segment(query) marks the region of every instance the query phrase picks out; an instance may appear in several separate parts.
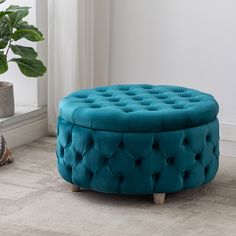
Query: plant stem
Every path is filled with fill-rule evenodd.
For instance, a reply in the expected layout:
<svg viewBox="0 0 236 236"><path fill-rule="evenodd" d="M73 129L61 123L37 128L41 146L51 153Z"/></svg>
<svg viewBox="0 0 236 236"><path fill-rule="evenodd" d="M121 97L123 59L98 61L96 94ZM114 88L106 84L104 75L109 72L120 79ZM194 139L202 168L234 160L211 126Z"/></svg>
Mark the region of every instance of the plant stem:
<svg viewBox="0 0 236 236"><path fill-rule="evenodd" d="M6 58L7 56L12 42L12 40L10 40L8 46L6 53Z"/></svg>

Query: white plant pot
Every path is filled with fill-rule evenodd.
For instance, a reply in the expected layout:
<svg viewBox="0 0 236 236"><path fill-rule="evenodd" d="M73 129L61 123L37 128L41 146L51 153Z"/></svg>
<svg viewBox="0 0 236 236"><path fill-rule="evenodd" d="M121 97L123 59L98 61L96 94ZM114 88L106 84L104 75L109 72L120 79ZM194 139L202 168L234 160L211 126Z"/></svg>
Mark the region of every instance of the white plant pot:
<svg viewBox="0 0 236 236"><path fill-rule="evenodd" d="M14 97L13 84L8 82L1 82L0 80L0 118L4 118L8 117L13 116L15 112L14 103Z"/></svg>

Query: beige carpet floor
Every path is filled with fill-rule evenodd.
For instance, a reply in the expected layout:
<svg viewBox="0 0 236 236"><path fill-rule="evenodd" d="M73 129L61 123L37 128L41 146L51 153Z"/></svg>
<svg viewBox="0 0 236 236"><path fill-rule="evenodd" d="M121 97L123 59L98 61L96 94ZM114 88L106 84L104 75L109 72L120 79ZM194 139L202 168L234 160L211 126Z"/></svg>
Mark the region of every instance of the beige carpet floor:
<svg viewBox="0 0 236 236"><path fill-rule="evenodd" d="M236 157L221 157L221 166L215 181L203 188L167 195L167 204L160 206L153 205L152 196L124 196L103 194L87 191L76 193L70 192L70 186L59 177L56 169L55 154L55 138L45 138L31 144L23 146L14 150L14 164L0 168L0 236L30 235L51 236L99 235L103 236L124 235L140 235L144 236L155 235L176 236L181 235L190 236L195 235L236 236Z"/></svg>

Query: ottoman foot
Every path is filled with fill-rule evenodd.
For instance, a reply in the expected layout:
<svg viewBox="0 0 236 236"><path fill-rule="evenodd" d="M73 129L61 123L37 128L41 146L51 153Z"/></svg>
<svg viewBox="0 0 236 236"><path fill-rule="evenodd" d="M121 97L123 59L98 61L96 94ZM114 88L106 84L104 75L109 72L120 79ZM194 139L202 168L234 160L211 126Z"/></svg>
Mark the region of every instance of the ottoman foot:
<svg viewBox="0 0 236 236"><path fill-rule="evenodd" d="M164 204L165 198L165 193L155 193L157 194L153 194L154 202L155 204L160 205Z"/></svg>
<svg viewBox="0 0 236 236"><path fill-rule="evenodd" d="M80 187L76 185L71 184L73 185L71 185L72 192L79 192L80 191Z"/></svg>

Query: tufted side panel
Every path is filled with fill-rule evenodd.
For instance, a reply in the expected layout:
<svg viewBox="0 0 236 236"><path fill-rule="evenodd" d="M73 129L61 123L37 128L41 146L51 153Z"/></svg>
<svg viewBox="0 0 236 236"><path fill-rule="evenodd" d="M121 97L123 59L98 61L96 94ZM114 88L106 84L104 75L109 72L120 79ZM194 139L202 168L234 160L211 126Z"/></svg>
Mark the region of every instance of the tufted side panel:
<svg viewBox="0 0 236 236"><path fill-rule="evenodd" d="M197 187L210 181L214 178L218 169L219 159L219 125L217 119L207 124L191 128L174 131L145 133L145 132L138 133L103 131L81 127L70 123L59 117L58 122L57 156L58 160L58 169L62 177L67 181L81 187L107 193L138 194L148 194L162 192L175 192L185 189Z"/></svg>

